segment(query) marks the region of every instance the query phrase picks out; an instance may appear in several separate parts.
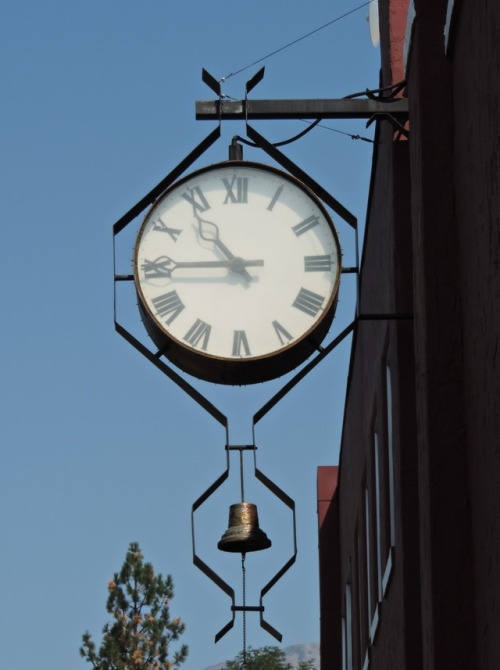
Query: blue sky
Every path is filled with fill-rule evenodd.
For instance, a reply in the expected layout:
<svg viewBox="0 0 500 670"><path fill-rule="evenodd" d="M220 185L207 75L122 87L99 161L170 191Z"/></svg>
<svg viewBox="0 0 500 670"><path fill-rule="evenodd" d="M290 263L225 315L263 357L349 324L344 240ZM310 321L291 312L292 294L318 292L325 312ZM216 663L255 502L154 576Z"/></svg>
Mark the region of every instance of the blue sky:
<svg viewBox="0 0 500 670"><path fill-rule="evenodd" d="M215 646L213 636L230 619L229 599L192 565L190 506L225 468L225 431L113 330L112 224L157 183L213 128L213 123L195 121L194 100L214 98L200 78L203 66L218 79L237 71L361 4L348 0L304 2L255 0L251 5L224 0L178 4L168 0L89 0L78 3L66 0L4 0L0 14L1 145L2 262L0 514L2 666L11 670L70 670L87 667L78 655L81 634L88 628L98 640L105 620L106 582L121 565L129 542L137 540L158 571L172 574L177 591L171 610L188 624L183 640L191 647L185 670L198 670L237 654L242 644L241 622ZM337 463L349 343L344 343L257 425L258 467L297 502L298 562L266 597L266 619L284 635L283 646L318 640L316 467ZM371 46L366 7L225 82L223 93L241 99L246 81L264 64L267 75L251 95L256 98L335 98L378 85L379 52ZM372 145L321 127L283 150L364 222ZM273 542L273 549L247 558L249 582L246 602L257 601L259 590L291 554L291 521L259 487L254 488L261 525ZM233 479L200 511L198 546L205 560L239 592L241 577L238 559L214 548L226 528L229 505L238 499ZM251 440L251 416L284 382L280 380L248 389L227 389L204 383L196 386L229 416L232 442ZM225 122L222 138L195 166L225 160L232 135L245 133L243 123ZM354 310L352 277L346 277L332 336L349 323ZM304 128L303 122L255 123L255 127L271 141L286 139ZM253 646L275 643L258 625L257 615L247 615L247 642ZM337 221L347 264L354 265L353 234L344 223ZM362 122L328 121L323 126L370 137ZM120 262L129 267L133 240L132 229L119 245ZM140 332L135 306L124 301L122 319ZM245 148L245 158L270 163L264 154Z"/></svg>

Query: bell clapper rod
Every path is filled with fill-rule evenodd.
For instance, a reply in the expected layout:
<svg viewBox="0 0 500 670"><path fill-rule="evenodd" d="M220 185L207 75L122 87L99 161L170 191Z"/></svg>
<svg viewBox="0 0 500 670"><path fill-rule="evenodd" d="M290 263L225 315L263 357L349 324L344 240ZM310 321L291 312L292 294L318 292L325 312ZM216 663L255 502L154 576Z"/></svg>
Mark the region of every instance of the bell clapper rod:
<svg viewBox="0 0 500 670"><path fill-rule="evenodd" d="M245 565L246 553L242 552L242 600L243 610L242 615L243 619L242 623L243 633L243 667L247 667L246 642L246 569Z"/></svg>
<svg viewBox="0 0 500 670"><path fill-rule="evenodd" d="M242 574L242 603L243 607L242 616L242 631L243 639L242 643L243 655L243 668L247 667L246 631L246 567L245 565L246 553L242 552L241 556ZM241 502L245 503L244 488L243 449L239 449L240 471Z"/></svg>

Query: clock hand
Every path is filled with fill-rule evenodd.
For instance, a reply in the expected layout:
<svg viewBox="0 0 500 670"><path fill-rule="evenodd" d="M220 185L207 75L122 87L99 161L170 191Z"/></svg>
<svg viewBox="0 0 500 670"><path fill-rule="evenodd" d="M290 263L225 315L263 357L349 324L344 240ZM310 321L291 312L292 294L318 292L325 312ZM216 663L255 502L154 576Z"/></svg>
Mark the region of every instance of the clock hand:
<svg viewBox="0 0 500 670"><path fill-rule="evenodd" d="M164 277L169 278L174 270L181 268L227 268L240 273L245 267L259 267L264 265L264 260L248 260L238 257L233 257L227 260L207 261L176 262L172 259L166 256L162 256L153 261L145 259L142 265L146 278L157 278Z"/></svg>
<svg viewBox="0 0 500 670"><path fill-rule="evenodd" d="M175 267L172 269L181 268L229 268L238 271L242 268L247 267L256 267L265 265L263 260L246 260L242 258L233 256L232 258L227 260L205 261L179 262L175 263Z"/></svg>
<svg viewBox="0 0 500 670"><path fill-rule="evenodd" d="M219 227L214 223L204 219L197 213L194 204L193 206L193 214L198 222L199 232L202 239L212 242L220 249L227 259L231 261L236 258L220 238ZM253 278L244 267L236 267L230 268L237 272L238 272L250 282ZM203 223L208 229L212 228L213 235L207 235L208 231L203 232Z"/></svg>
<svg viewBox="0 0 500 670"><path fill-rule="evenodd" d="M173 260L166 256L161 256L152 261L145 259L141 266L144 271L146 280L147 279L164 277L169 278L172 272L175 268L175 264Z"/></svg>

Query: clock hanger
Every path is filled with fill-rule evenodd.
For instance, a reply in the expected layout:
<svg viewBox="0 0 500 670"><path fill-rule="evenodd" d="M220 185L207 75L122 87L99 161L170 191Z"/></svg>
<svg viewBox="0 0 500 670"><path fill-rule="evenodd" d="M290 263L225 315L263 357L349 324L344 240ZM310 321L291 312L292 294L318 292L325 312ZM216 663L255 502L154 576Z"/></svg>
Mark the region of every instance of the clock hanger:
<svg viewBox="0 0 500 670"><path fill-rule="evenodd" d="M210 400L162 359L162 351L154 351L129 331L119 318L118 285L125 283L133 283L134 278L132 274L120 274L116 268L116 245L117 237L168 188L174 184L221 136L221 123L224 101L220 83L205 68L202 73L202 79L219 98L219 120L217 126L165 177L113 225L114 297L114 321L116 331L194 400L228 431L228 419ZM356 235L355 249L356 257L355 267L341 267L341 273L358 273L359 259L357 225L356 218L326 190L268 141L249 124L247 118L246 122L247 134L251 140L289 173L303 183L318 197L324 202L354 230ZM254 425L307 374L346 337L351 333L355 325L355 319L344 331L325 347L318 345L316 355L302 368L255 414ZM249 92L263 79L265 68L261 68L245 85L245 102ZM230 156L241 156L238 143L233 140L229 152Z"/></svg>
<svg viewBox="0 0 500 670"><path fill-rule="evenodd" d="M272 144L249 124L248 106L248 95L263 78L265 68L261 68L246 84L242 108L247 136L252 143L267 154L287 172L302 183L352 229L355 235L355 267L341 267L341 273L354 273L356 277L356 298L355 313L352 322L326 345L317 344L315 352L252 417L252 429L253 443L249 445L235 445L230 443L228 417L192 384L163 360L164 350L155 351L133 334L122 322L118 296L122 286L133 285L134 275L117 273L116 252L117 237L185 173L221 136L221 123L225 115L225 97L221 90L221 84L204 69L202 73L203 82L217 95L216 108L217 126L172 170L135 205L113 225L114 300L114 321L116 331L190 397L224 428L226 436L226 469L192 505L192 528L193 562L207 576L231 599L232 619L216 635L216 642L233 627L236 612L243 612L244 642L245 649L245 617L247 612L255 611L260 613L260 625L279 641L282 635L264 619L263 598L295 562L297 552L294 501L256 466L255 425L355 329L358 322L365 318L400 318L402 315L359 315L359 270L358 229L356 217L325 189L281 152L278 147L304 136L311 128L288 141ZM246 604L245 581L245 557L250 545L243 543L242 559L243 605L236 605L234 589L218 575L198 554L195 541L195 526L196 512L228 479L230 472L230 455L237 451L240 459L241 502L234 505L242 515L251 509L244 499L243 470L244 455L253 454L253 469L255 478L290 509L292 517L293 553L272 579L261 589L259 605L250 607ZM242 148L239 140L249 143L235 136L229 150L229 160L242 161ZM255 514L251 532L258 536L257 548L266 548L267 542L263 541ZM231 543L226 532L219 543L225 551ZM230 517L230 532L234 531Z"/></svg>

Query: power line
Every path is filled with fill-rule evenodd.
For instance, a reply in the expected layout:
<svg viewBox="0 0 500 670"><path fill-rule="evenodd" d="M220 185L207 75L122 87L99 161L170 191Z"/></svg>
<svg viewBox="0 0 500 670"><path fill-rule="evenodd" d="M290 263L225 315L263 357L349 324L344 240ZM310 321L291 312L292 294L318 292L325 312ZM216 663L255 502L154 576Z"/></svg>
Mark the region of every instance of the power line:
<svg viewBox="0 0 500 670"><path fill-rule="evenodd" d="M317 123L314 127L320 128L341 134L349 137L354 140L361 140L365 142L371 143L375 143L374 140L367 137L362 136L358 134L354 134L347 132L321 124L322 123ZM302 122L309 124L312 122L301 119Z"/></svg>
<svg viewBox="0 0 500 670"><path fill-rule="evenodd" d="M219 79L221 83L232 77L237 75L246 70L279 53L331 25L345 18L370 4L375 0L369 0L362 4L335 18L321 26L279 48L243 67Z"/></svg>

